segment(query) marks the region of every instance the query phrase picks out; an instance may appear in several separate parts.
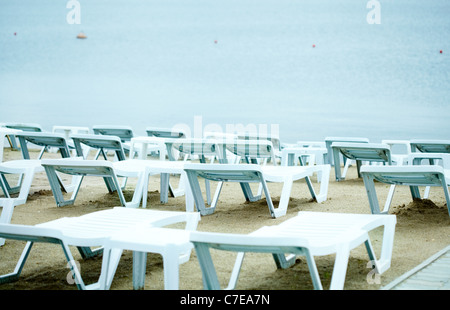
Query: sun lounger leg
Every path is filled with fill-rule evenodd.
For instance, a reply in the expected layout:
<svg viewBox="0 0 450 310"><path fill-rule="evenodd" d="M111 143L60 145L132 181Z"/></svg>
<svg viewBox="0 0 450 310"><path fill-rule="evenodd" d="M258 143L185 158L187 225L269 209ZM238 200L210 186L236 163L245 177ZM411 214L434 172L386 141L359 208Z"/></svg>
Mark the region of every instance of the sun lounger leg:
<svg viewBox="0 0 450 310"><path fill-rule="evenodd" d="M163 257L164 282L165 290L179 290L179 256L180 256L179 252L175 250L167 249L168 253L166 253Z"/></svg>
<svg viewBox="0 0 450 310"><path fill-rule="evenodd" d="M341 175L340 158L339 156L340 154L339 150L333 148L333 155L334 161L335 173L336 181L340 181L340 180L344 179Z"/></svg>
<svg viewBox="0 0 450 310"><path fill-rule="evenodd" d="M273 254L273 257L276 264L277 268L282 269L286 269L294 265L295 263L296 256L295 254L291 254L286 257L286 255L284 254Z"/></svg>
<svg viewBox="0 0 450 310"><path fill-rule="evenodd" d="M173 196L173 191L169 183L170 175L166 173L162 173L160 176L160 199L161 203L167 203L168 201L168 199L169 191L172 196Z"/></svg>
<svg viewBox="0 0 450 310"><path fill-rule="evenodd" d="M362 161L360 160L356 160L357 170L358 179L359 178L361 178L360 170L362 163Z"/></svg>
<svg viewBox="0 0 450 310"><path fill-rule="evenodd" d="M122 254L124 250L118 249L112 249L106 246L103 251L103 258L102 263L101 274L99 280L99 282L93 285L90 285L91 287L94 286L98 287L100 290L109 290L110 288ZM134 260L134 254L133 257Z"/></svg>
<svg viewBox="0 0 450 310"><path fill-rule="evenodd" d="M350 250L349 251L348 245L340 245L336 253L335 263L333 268L333 272L330 286L330 290L342 290L344 287L345 278L348 265L349 254Z"/></svg>
<svg viewBox="0 0 450 310"><path fill-rule="evenodd" d="M146 262L147 258L147 254L146 252L142 252L134 251L133 254L133 289L135 290L139 290L144 289L145 279Z"/></svg>
<svg viewBox="0 0 450 310"><path fill-rule="evenodd" d="M307 249L304 249L305 253L304 255L306 256L308 267L311 277L313 285L315 290L321 290L323 289L315 261L313 257Z"/></svg>
<svg viewBox="0 0 450 310"><path fill-rule="evenodd" d="M418 186L410 186L410 191L413 199L421 199L420 192Z"/></svg>
<svg viewBox="0 0 450 310"><path fill-rule="evenodd" d="M381 213L380 210L377 196L376 192L373 178L372 178L365 174L364 173L363 178L365 186L368 196L369 203L371 210L372 214L377 214ZM388 212L389 208L386 209L386 205L385 208L383 212Z"/></svg>
<svg viewBox="0 0 450 310"><path fill-rule="evenodd" d="M83 290L86 288L86 287L83 281L79 270L77 266L77 262L74 259L72 255L68 246L62 242L60 242L60 244L66 257L68 263L68 267L71 269L73 279L78 289Z"/></svg>
<svg viewBox="0 0 450 310"><path fill-rule="evenodd" d="M78 250L83 259L86 259L94 257L102 253L103 252L103 248L98 248L94 250L90 250L92 249L88 247L77 247Z"/></svg>
<svg viewBox="0 0 450 310"><path fill-rule="evenodd" d="M206 207L202 194L197 174L192 172L187 172L187 178L188 178L195 205L197 209L202 215L206 215L211 214L214 212L216 204L215 206L214 202L209 208ZM218 196L218 193L216 189L216 196ZM216 203L217 203L217 199L215 198L216 199ZM220 194L220 190L219 188L219 192Z"/></svg>
<svg viewBox="0 0 450 310"><path fill-rule="evenodd" d="M24 265L26 261L31 249L33 245L33 242L27 242L19 260L13 272L9 274L7 274L0 276L0 283L7 283L14 282L18 280Z"/></svg>
<svg viewBox="0 0 450 310"><path fill-rule="evenodd" d="M6 179L2 173L0 176L0 186L6 198L10 198L9 184L8 184Z"/></svg>
<svg viewBox="0 0 450 310"><path fill-rule="evenodd" d="M448 210L449 216L450 214L450 195L448 187L446 183L444 181L443 186L444 194L446 198L446 202Z"/></svg>
<svg viewBox="0 0 450 310"><path fill-rule="evenodd" d="M431 187L430 186L426 186L424 193L424 199L428 199Z"/></svg>
<svg viewBox="0 0 450 310"><path fill-rule="evenodd" d="M10 198L10 194L18 194L23 186L23 181L24 175L22 174L19 175L19 178L17 182L17 185L13 187L10 186L9 183L6 178L3 174L0 174L0 182L3 192L4 190L5 197Z"/></svg>
<svg viewBox="0 0 450 310"><path fill-rule="evenodd" d="M5 202L2 207L0 218L0 223L10 223L14 209L15 205L16 205L15 200L16 199L5 199Z"/></svg>
<svg viewBox="0 0 450 310"><path fill-rule="evenodd" d="M208 205L211 205L211 197L210 184L209 180L205 179L205 186L207 202Z"/></svg>
<svg viewBox="0 0 450 310"><path fill-rule="evenodd" d="M367 240L365 241L365 245L370 259L373 263L377 273L381 274L390 268L391 261L392 255L394 238L395 226L393 223L386 222L384 226L383 239L380 256L378 260L377 259L369 238L367 234Z"/></svg>
<svg viewBox="0 0 450 310"><path fill-rule="evenodd" d="M185 172L183 172L180 176L180 182L182 185L185 191L185 198L186 212L194 212L195 207L193 206L195 205L194 198L192 192L190 188L190 185L187 179L187 176Z"/></svg>
<svg viewBox="0 0 450 310"><path fill-rule="evenodd" d="M238 252L236 259L235 264L233 268L231 276L227 287L226 290L232 290L236 288L237 283L242 265L245 256L245 252Z"/></svg>
<svg viewBox="0 0 450 310"><path fill-rule="evenodd" d="M223 183L225 182L218 182L214 196L211 203L211 207L215 208L218 202L218 199L221 192L222 187L223 189Z"/></svg>
<svg viewBox="0 0 450 310"><path fill-rule="evenodd" d="M45 166L45 170L56 202L57 206L59 207L67 205L71 205L73 204L75 200L81 185L83 178L83 177L80 178L78 183L76 187L74 189L71 197L69 200L65 200L62 193L62 185L58 177L54 168L53 167Z"/></svg>
<svg viewBox="0 0 450 310"><path fill-rule="evenodd" d="M286 214L292 189L293 182L292 178L285 180L282 190L278 207L276 209L270 210L273 217L277 217L282 216ZM268 194L269 196L269 191L265 188L265 189L266 198ZM270 203L269 205L269 210L270 208ZM267 185L264 186L266 187ZM270 195L269 198L270 200ZM269 199L268 202L269 204ZM273 204L272 207L273 209Z"/></svg>
<svg viewBox="0 0 450 310"><path fill-rule="evenodd" d="M342 174L342 179L345 179L347 173L349 168L351 165L352 164L352 160L348 159L349 160L346 160Z"/></svg>
<svg viewBox="0 0 450 310"><path fill-rule="evenodd" d="M209 247L203 244L195 244L195 248L202 272L204 289L213 290L220 290L220 284L218 280L214 265L209 251Z"/></svg>
<svg viewBox="0 0 450 310"><path fill-rule="evenodd" d="M247 201L253 202L257 201L261 199L261 195L254 196L250 187L249 183L245 183L244 182L240 183L240 185L241 187L246 200Z"/></svg>
<svg viewBox="0 0 450 310"><path fill-rule="evenodd" d="M318 178L320 172L320 189L319 194L316 194L316 201L319 203L326 201L328 192L330 174L331 166L329 165L322 165L322 169L318 173Z"/></svg>

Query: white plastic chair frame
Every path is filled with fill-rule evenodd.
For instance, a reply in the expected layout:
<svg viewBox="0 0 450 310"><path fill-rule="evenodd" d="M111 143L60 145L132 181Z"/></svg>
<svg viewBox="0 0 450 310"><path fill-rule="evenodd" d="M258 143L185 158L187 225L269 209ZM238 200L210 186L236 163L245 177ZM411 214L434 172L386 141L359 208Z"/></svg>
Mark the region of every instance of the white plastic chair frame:
<svg viewBox="0 0 450 310"><path fill-rule="evenodd" d="M141 195L134 195L132 202L126 202L125 197L124 196L112 163L108 161L88 160L64 159L60 160L43 160L42 164L47 174L57 206L73 205L80 189L82 180L85 176L90 176L103 177L108 190L110 193L117 192L122 206L135 208L139 206ZM61 184L56 173L57 171L66 174L81 177L74 190L70 199L64 199L61 188ZM143 180L136 185L136 192L142 194Z"/></svg>
<svg viewBox="0 0 450 310"><path fill-rule="evenodd" d="M29 150L28 152L27 142L43 147L37 159L41 159L45 151L52 147L57 148L60 152L62 157L66 158L70 157L69 146L68 148L67 142L64 136L60 134L56 133L39 132L31 133L23 132L16 135L20 142L22 154L24 159L30 159Z"/></svg>
<svg viewBox="0 0 450 310"><path fill-rule="evenodd" d="M228 163L234 163L236 160L230 160L227 156L226 150L227 151L237 157L237 159L242 158L245 163L266 164L269 160L272 161L273 165L277 165L278 164L273 145L271 141L267 140L251 140L237 139L235 140L228 140L218 141L219 145L221 145L222 151L222 157L227 160Z"/></svg>
<svg viewBox="0 0 450 310"><path fill-rule="evenodd" d="M133 289L139 290L144 288L146 271L147 253L157 253L163 256L164 282L165 289L179 289L179 265L189 261L193 247L192 243L189 242L189 233L196 230L200 219L200 214L196 212L181 213L178 217L172 217L164 222L164 226L175 223L186 222L184 229L177 229L154 227L139 227L118 233L113 236L105 243L103 254L102 271L99 281L101 290L110 289L118 264L114 259L121 256L115 253L120 253L124 250L133 250ZM163 222L158 225L162 226Z"/></svg>
<svg viewBox="0 0 450 310"><path fill-rule="evenodd" d="M111 237L119 235L128 231L142 227L160 227L186 221L186 227L196 227L196 223L190 222L198 218L184 212L146 210L118 207L111 209L90 213L79 217L63 218L33 226L10 224L0 224L0 238L28 241L15 268L14 272L0 276L0 283L17 281L34 243L39 242L53 243L61 245L74 277L75 283L78 289L99 289L104 279L109 280L105 283L110 285L121 257L122 251L113 251L108 255L109 261L108 266L102 266L99 281L88 285L85 284L70 250L69 246L76 246L83 259L95 256L102 253L105 245ZM95 251L90 249L96 247Z"/></svg>
<svg viewBox="0 0 450 310"><path fill-rule="evenodd" d="M354 143L338 142L334 142L331 146L333 153L335 172L336 182L344 179L341 174L340 159L339 157L341 153L347 159L355 160L357 164L358 177L361 177L360 173L360 169L363 161L378 162L390 165L392 164L390 149L389 145L385 144L365 143Z"/></svg>
<svg viewBox="0 0 450 310"><path fill-rule="evenodd" d="M40 124L34 123L11 123L3 125L7 128L27 132L42 132L43 130ZM8 139L10 144L13 149L19 149L14 134L11 134Z"/></svg>
<svg viewBox="0 0 450 310"><path fill-rule="evenodd" d="M118 136L121 140L122 142L126 142L132 140L130 139L134 136L134 132L130 126L100 125L95 125L94 124L93 129L94 134L104 135L111 136Z"/></svg>
<svg viewBox="0 0 450 310"><path fill-rule="evenodd" d="M86 157L83 151L83 145L93 148L98 150L94 158L97 159L102 155L105 160L107 160L107 151L114 151L117 160L125 160L126 158L125 154L120 138L117 136L97 135L89 134L78 134L76 135L72 135L71 137L74 142L75 147L77 154L77 156L86 158Z"/></svg>
<svg viewBox="0 0 450 310"><path fill-rule="evenodd" d="M217 290L221 288L210 252L210 248L222 250L238 252L236 260L227 289L235 289L238 280L245 252L272 253L273 257L278 268L288 268L294 264L297 255L306 256L308 265L314 288L323 289L313 256L319 256L336 254L330 289L343 289L348 262L351 250L364 243L370 260L376 272L380 274L386 271L390 266L391 262L396 220L395 215L340 214L334 213L312 212L299 212L298 215L278 225L261 228L247 235L223 233L192 232L190 240L194 245L202 272L204 288ZM369 237L369 231L384 225L383 237L380 258L377 259Z"/></svg>
<svg viewBox="0 0 450 310"><path fill-rule="evenodd" d="M0 220L0 224L9 224L11 221L13 213L15 206L21 205L25 203L27 197L22 194L20 194L18 198L0 198L0 207L2 208L1 213ZM5 239L1 238L0 239L0 246L3 246L5 242Z"/></svg>
<svg viewBox="0 0 450 310"><path fill-rule="evenodd" d="M7 169L12 169L19 173L19 169L21 168L25 170L32 167L34 172L43 171L40 161L46 150L52 147L59 149L60 153L63 158L70 158L70 152L65 138L59 134L43 132L21 132L16 135L20 142L23 159L21 160L14 160L1 163L1 169L7 173L13 173L11 172L6 172ZM11 187L3 174L1 174L0 178L2 178L2 188L7 190L10 194L18 193L22 188L22 181L23 175L19 175L19 180L16 186ZM27 142L29 142L43 147L37 159L30 159ZM64 192L71 192L76 181L74 179L72 185L63 187Z"/></svg>
<svg viewBox="0 0 450 310"><path fill-rule="evenodd" d="M270 215L275 218L286 214L291 191L294 179L305 178L312 198L319 202L326 200L330 168L330 165L316 166L294 167L266 167L269 169L278 169L287 173L282 175L275 173L277 171L271 171L273 175L269 173L264 174L263 167L255 164L186 164L184 168L188 179L197 210L203 215L212 214L215 210L222 187L223 182L239 182L246 201L257 201L261 199L262 195L253 196L249 183L259 183L261 186L268 205ZM205 205L199 183L199 177L212 181L218 182L215 194L211 204L208 208ZM284 182L278 208L274 207L269 190L267 186L267 182ZM319 195L317 195L309 180L309 176L315 172L322 172L322 178ZM290 169L290 172L295 172L295 178L293 173L288 174L286 169Z"/></svg>
<svg viewBox="0 0 450 310"><path fill-rule="evenodd" d="M281 157L280 153L282 148L282 145L279 137L275 135L264 135L248 133L237 133L237 139L239 140L252 141L266 141L264 140L271 142L273 150L274 153L276 157Z"/></svg>
<svg viewBox="0 0 450 310"><path fill-rule="evenodd" d="M374 214L388 214L393 195L389 194L383 209L382 212L380 209L374 182L374 180L384 183L394 185L402 185L410 187L411 194L413 199L420 199L419 186L439 186L443 188L450 216L450 196L448 188L448 184L444 170L442 167L434 165L426 165L388 166L371 166L365 165L361 167L361 172L368 196L371 212Z"/></svg>
<svg viewBox="0 0 450 310"><path fill-rule="evenodd" d="M412 153L417 151L425 153L450 153L450 140L437 140L415 139L410 141Z"/></svg>
<svg viewBox="0 0 450 310"><path fill-rule="evenodd" d="M147 136L153 137L168 138L186 138L186 134L182 131L168 128L148 127L146 129Z"/></svg>
<svg viewBox="0 0 450 310"><path fill-rule="evenodd" d="M27 241L25 248L13 272L11 273L0 276L0 284L5 283L14 282L18 280L30 251L34 243L38 242L58 244L61 245L64 254L67 260L70 270L74 276L74 281L79 289L83 289L84 285L80 273L76 265L76 261L73 257L68 244L64 240L64 236L60 231L52 229L45 229L32 226L12 224L0 224L0 237L8 239Z"/></svg>
<svg viewBox="0 0 450 310"><path fill-rule="evenodd" d="M216 139L198 139L195 138L191 139L182 139L172 140L166 143L169 158L174 158L173 150L175 150L186 157L197 156L200 162L204 164L207 162L207 158L210 158L210 164L217 160L218 162L223 163L225 162L223 146L218 143ZM210 206L211 202L211 196L209 180L205 179L206 192L207 198L207 202ZM170 176L167 174L163 174L161 180L161 181L169 185L170 192L174 192L168 180ZM182 183L179 187L185 186Z"/></svg>
<svg viewBox="0 0 450 310"><path fill-rule="evenodd" d="M326 137L325 140L325 146L327 149L327 161L324 163L327 163L333 166L334 164L333 155L333 151L331 147L332 144L336 142L355 143L369 143L369 139L365 138L353 137ZM343 161L344 159L344 166L346 163L346 159L344 156Z"/></svg>

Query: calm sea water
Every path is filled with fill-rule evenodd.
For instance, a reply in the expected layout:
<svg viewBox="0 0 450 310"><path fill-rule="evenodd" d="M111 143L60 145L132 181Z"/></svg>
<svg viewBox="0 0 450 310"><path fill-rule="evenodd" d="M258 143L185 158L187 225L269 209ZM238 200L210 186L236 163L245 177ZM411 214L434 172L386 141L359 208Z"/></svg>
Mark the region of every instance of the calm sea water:
<svg viewBox="0 0 450 310"><path fill-rule="evenodd" d="M279 125L282 141L321 140L328 136L351 136L366 137L372 140L421 138L450 139L450 17L450 2L446 0L425 1L381 0L381 24L368 24L366 18L369 11L366 0L147 0L81 0L81 24L68 24L66 18L70 10L66 7L67 1L41 0L0 0L0 122L35 122L50 130L53 125L91 126L98 124L130 125L139 134L144 134L147 126L169 127L181 123L193 126L194 117L201 117L202 125L216 124L225 130L227 124ZM75 39L80 30L88 36L85 40Z"/></svg>

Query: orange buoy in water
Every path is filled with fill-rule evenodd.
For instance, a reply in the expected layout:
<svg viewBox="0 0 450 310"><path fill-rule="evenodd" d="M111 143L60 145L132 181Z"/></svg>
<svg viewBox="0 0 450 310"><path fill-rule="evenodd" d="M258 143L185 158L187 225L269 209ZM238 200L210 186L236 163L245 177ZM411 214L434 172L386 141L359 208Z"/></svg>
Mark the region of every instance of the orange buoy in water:
<svg viewBox="0 0 450 310"><path fill-rule="evenodd" d="M440 51L441 55L443 52L441 49Z"/></svg>
<svg viewBox="0 0 450 310"><path fill-rule="evenodd" d="M314 48L317 46L314 44L311 46Z"/></svg>
<svg viewBox="0 0 450 310"><path fill-rule="evenodd" d="M77 36L78 39L85 39L88 37L82 32L80 32Z"/></svg>

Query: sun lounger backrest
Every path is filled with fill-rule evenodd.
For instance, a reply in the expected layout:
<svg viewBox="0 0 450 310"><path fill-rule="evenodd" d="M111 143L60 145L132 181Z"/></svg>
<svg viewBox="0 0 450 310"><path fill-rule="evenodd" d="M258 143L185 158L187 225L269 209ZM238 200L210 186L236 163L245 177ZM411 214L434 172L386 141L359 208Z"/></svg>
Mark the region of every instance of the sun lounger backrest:
<svg viewBox="0 0 450 310"><path fill-rule="evenodd" d="M24 131L33 132L41 132L43 131L41 126L39 124L35 124L32 123L28 124L6 124L5 127L13 129L16 129Z"/></svg>
<svg viewBox="0 0 450 310"><path fill-rule="evenodd" d="M98 149L106 151L111 150L115 152L119 160L125 160L126 158L125 154L120 138L116 136L96 135L72 135L71 138L73 139L77 153L77 156L83 156L83 150L81 144L84 144L92 148Z"/></svg>
<svg viewBox="0 0 450 310"><path fill-rule="evenodd" d="M419 151L425 153L450 153L450 140L411 140L411 146L412 152Z"/></svg>
<svg viewBox="0 0 450 310"><path fill-rule="evenodd" d="M27 142L46 148L51 147L58 148L63 158L70 157L70 152L66 140L64 136L59 134L43 132L24 132L16 134L16 136L20 142L22 153L24 159L30 159L29 153L28 151ZM42 157L43 150L40 155Z"/></svg>
<svg viewBox="0 0 450 310"><path fill-rule="evenodd" d="M342 154L348 158L356 160L365 161L376 161L387 162L391 165L391 156L390 149L389 145L385 144L365 143L353 143L335 142L330 146L334 149L339 149Z"/></svg>
<svg viewBox="0 0 450 310"><path fill-rule="evenodd" d="M51 167L57 171L67 174L72 175L99 176L102 177L111 177L115 176L113 168L112 163L107 161L83 160L70 160L42 160L42 166L47 167Z"/></svg>
<svg viewBox="0 0 450 310"><path fill-rule="evenodd" d="M431 185L438 186L442 186L442 178L444 178L444 171L442 167L433 165L411 166L372 166L364 165L361 169L361 175L365 174L380 182L388 184L414 186L427 186Z"/></svg>
<svg viewBox="0 0 450 310"><path fill-rule="evenodd" d="M267 140L243 140L237 139L232 141L226 140L223 142L224 148L233 154L245 158L254 163L258 159L271 159L276 165L276 160L273 147L272 142Z"/></svg>
<svg viewBox="0 0 450 310"><path fill-rule="evenodd" d="M326 162L333 165L334 164L333 155L333 151L331 147L332 144L337 142L356 143L369 143L369 139L365 138L353 137L326 137L325 140L325 145L327 149L328 157L327 155L328 162Z"/></svg>
<svg viewBox="0 0 450 310"><path fill-rule="evenodd" d="M210 164L206 165L200 164L186 164L185 167L185 171L187 172L188 176L193 175L198 176L212 181L243 182L261 182L262 178L261 175L262 173L258 165L243 165L225 164L227 165L219 164Z"/></svg>
<svg viewBox="0 0 450 310"><path fill-rule="evenodd" d="M384 183L394 185L402 185L409 186L413 199L420 199L419 186L437 186L443 188L447 203L448 205L450 202L450 195L447 184L443 167L436 165L418 165L396 166L373 166L365 165L361 167L361 174L363 178L372 213L388 213L393 194L388 195L383 212L380 211L374 180Z"/></svg>
<svg viewBox="0 0 450 310"><path fill-rule="evenodd" d="M261 135L243 134L239 134L238 132L237 137L238 140L255 141L270 141L274 150L281 150L281 143L279 138L275 136L265 135Z"/></svg>
<svg viewBox="0 0 450 310"><path fill-rule="evenodd" d="M172 144L173 148L181 153L190 155L211 156L217 156L219 159L222 155L219 146L215 140L209 139L180 139Z"/></svg>
<svg viewBox="0 0 450 310"><path fill-rule="evenodd" d="M113 136L118 136L121 140L123 142L130 141L134 136L134 134L132 128L127 126L111 126L95 125L97 126L93 126L93 130L94 134L106 135Z"/></svg>
<svg viewBox="0 0 450 310"><path fill-rule="evenodd" d="M146 130L147 135L151 137L170 138L186 138L186 136L184 132L172 129L159 128L147 127Z"/></svg>

